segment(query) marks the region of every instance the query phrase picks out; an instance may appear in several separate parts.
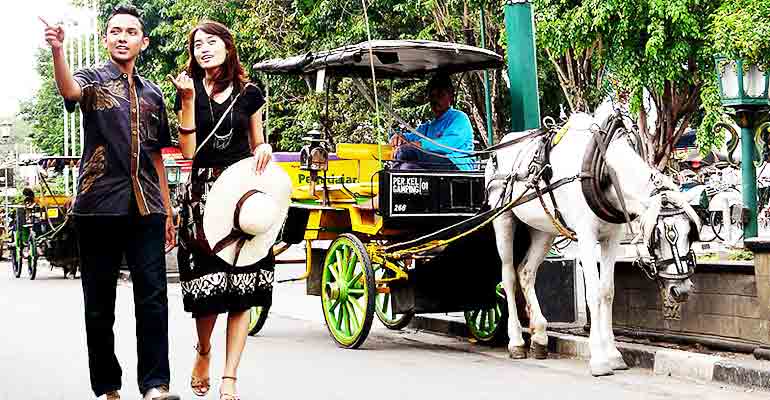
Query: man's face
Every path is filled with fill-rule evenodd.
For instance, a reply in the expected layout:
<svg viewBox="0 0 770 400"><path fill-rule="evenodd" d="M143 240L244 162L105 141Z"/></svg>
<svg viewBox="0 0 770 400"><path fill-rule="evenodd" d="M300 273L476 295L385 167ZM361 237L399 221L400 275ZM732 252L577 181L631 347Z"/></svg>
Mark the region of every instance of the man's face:
<svg viewBox="0 0 770 400"><path fill-rule="evenodd" d="M114 16L109 20L105 40L105 44L109 52L112 59L116 62L121 63L130 62L137 58L141 51L145 49L149 44L149 39L144 36L139 20L134 16L126 14L119 14Z"/></svg>
<svg viewBox="0 0 770 400"><path fill-rule="evenodd" d="M452 103L452 96L449 90L441 88L435 88L430 91L429 96L429 100L431 108L436 118L440 117L444 113L448 110Z"/></svg>

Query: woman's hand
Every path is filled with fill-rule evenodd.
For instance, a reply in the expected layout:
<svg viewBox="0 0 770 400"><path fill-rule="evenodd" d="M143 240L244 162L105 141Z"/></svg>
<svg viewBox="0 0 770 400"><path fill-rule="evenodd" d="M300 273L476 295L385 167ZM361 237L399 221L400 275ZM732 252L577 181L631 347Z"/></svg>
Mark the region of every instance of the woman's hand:
<svg viewBox="0 0 770 400"><path fill-rule="evenodd" d="M272 147L266 143L262 143L256 147L253 153L256 163L256 173L261 174L264 170L270 161L272 157Z"/></svg>
<svg viewBox="0 0 770 400"><path fill-rule="evenodd" d="M188 76L186 71L182 71L175 79L170 73L167 77L175 86L178 94L182 100L190 100L194 99L194 84L192 79Z"/></svg>

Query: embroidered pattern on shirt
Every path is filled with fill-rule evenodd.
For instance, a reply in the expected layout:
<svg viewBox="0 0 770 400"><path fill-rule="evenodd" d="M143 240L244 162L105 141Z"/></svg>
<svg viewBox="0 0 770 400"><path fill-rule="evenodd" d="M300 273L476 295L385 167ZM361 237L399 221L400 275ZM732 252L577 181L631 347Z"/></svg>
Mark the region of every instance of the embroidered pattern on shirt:
<svg viewBox="0 0 770 400"><path fill-rule="evenodd" d="M104 145L99 145L87 162L83 164L82 174L80 188L80 193L86 193L90 191L94 183L105 174L107 166L105 151L106 151Z"/></svg>

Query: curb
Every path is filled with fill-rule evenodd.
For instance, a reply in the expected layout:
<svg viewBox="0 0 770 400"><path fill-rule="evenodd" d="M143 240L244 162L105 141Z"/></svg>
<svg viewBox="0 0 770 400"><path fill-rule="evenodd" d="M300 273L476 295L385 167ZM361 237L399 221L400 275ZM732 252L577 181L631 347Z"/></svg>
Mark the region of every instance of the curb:
<svg viewBox="0 0 770 400"><path fill-rule="evenodd" d="M650 369L654 375L662 375L704 382L712 382L758 389L770 390L770 362L751 359L732 359L719 356L618 341L617 346L628 366L639 368ZM549 330L549 352L588 361L590 354L588 338ZM448 318L417 315L410 324L411 328L447 335L461 337L470 337L468 328L464 322Z"/></svg>

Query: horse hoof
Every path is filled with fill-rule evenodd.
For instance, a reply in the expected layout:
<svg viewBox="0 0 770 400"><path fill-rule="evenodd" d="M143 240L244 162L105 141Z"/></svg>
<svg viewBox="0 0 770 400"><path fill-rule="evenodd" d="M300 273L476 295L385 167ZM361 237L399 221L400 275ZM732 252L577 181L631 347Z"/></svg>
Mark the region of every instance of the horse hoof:
<svg viewBox="0 0 770 400"><path fill-rule="evenodd" d="M595 364L591 364L590 369L591 369L591 373L594 377L607 376L613 375L613 371L609 363L605 362L606 363Z"/></svg>
<svg viewBox="0 0 770 400"><path fill-rule="evenodd" d="M531 344L531 350L534 358L537 359L541 360L543 359L547 359L548 355L548 351L547 346L543 345L540 344L533 341Z"/></svg>
<svg viewBox="0 0 770 400"><path fill-rule="evenodd" d="M524 346L510 346L509 349L509 354L511 359L526 359L527 357L527 348Z"/></svg>
<svg viewBox="0 0 770 400"><path fill-rule="evenodd" d="M612 370L628 370L629 368L625 361L624 361L622 357L616 357L618 358L613 358L609 360L609 363Z"/></svg>

